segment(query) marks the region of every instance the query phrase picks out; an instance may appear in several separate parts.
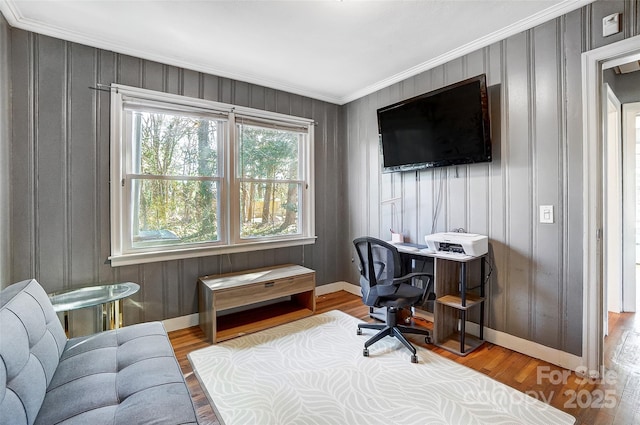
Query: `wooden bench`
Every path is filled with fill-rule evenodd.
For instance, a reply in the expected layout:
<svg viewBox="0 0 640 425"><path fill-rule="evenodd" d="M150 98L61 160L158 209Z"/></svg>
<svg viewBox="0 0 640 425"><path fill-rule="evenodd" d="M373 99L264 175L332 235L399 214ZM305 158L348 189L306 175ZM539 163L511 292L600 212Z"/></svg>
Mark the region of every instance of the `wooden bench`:
<svg viewBox="0 0 640 425"><path fill-rule="evenodd" d="M312 315L315 311L315 271L298 265L284 265L218 275L203 276L198 280L199 294L199 320L201 328L210 342L215 343L282 324ZM223 315L219 314L227 310L259 304L251 308ZM284 300L270 304L264 305L265 302L280 299Z"/></svg>

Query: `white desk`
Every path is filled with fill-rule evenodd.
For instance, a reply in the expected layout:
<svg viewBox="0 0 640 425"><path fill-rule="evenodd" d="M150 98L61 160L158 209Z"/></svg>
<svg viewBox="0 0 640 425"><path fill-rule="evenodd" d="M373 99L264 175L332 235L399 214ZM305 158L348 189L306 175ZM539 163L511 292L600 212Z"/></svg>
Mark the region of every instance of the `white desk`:
<svg viewBox="0 0 640 425"><path fill-rule="evenodd" d="M399 252L407 254L412 254L429 257L446 259L456 261L461 261L461 262L473 260L481 257L472 256L460 253L450 252L439 252L431 250L427 246L404 243L393 243L389 242L397 248Z"/></svg>
<svg viewBox="0 0 640 425"><path fill-rule="evenodd" d="M459 253L439 252L432 251L424 246L409 244L401 244L394 244L404 261L418 260L422 261L433 257L434 290L436 297L433 315L434 319L434 344L459 355L466 355L483 344L485 281L485 255L476 257ZM480 289L478 295L469 292L468 277L468 264L480 260L480 282L473 287ZM467 312L471 309L476 307L480 309L479 326L479 336L467 334L466 329Z"/></svg>

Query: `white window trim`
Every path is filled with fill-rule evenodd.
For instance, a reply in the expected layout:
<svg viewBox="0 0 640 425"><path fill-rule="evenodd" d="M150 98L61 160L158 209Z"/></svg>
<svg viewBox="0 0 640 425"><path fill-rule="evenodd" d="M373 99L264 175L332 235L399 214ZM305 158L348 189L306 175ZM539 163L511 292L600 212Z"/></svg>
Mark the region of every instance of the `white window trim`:
<svg viewBox="0 0 640 425"><path fill-rule="evenodd" d="M111 136L110 151L111 251L110 262L113 267L136 264L278 248L314 244L316 239L315 229L314 163L313 159L314 145L314 121L310 119L217 102L115 84L111 84ZM178 107L227 117L227 139L223 148L223 179L221 200L223 204L221 221L224 234L220 235L220 241L199 246L195 244L187 247L172 247L160 250L127 250L127 244L124 238L124 227L128 221L124 215L129 213L123 209L128 203L125 198L131 192L122 186L127 184L125 177L126 172L123 153L125 142L125 135L123 131L123 97L130 102L134 99L138 99L142 105L156 102L163 104L171 103ZM234 189L237 184L235 145L236 116L246 117L267 123L277 122L283 125L306 129L307 135L305 166L303 172L303 179L306 183L301 201L303 206L301 234L276 236L254 240L241 239L234 232L240 229L238 210L239 206L239 195Z"/></svg>

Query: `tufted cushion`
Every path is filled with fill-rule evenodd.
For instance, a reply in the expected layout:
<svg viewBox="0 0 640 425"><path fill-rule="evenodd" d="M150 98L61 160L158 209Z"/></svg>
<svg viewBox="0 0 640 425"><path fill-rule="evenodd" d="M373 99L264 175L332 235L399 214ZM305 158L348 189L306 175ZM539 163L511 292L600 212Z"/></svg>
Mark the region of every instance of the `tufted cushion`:
<svg viewBox="0 0 640 425"><path fill-rule="evenodd" d="M47 386L51 382L67 340L63 328L50 303L47 294L35 280L26 280L8 287L0 293L0 423L18 425L34 423L45 396Z"/></svg>
<svg viewBox="0 0 640 425"><path fill-rule="evenodd" d="M159 322L145 323L68 340L45 292L34 279L13 285L0 292L0 424L62 424L197 424L192 401L163 325Z"/></svg>
<svg viewBox="0 0 640 425"><path fill-rule="evenodd" d="M35 424L109 424L116 423L123 424L154 423L163 424L196 423L193 407L178 364L163 326L159 321L132 326L69 340L57 370L49 386L40 414Z"/></svg>

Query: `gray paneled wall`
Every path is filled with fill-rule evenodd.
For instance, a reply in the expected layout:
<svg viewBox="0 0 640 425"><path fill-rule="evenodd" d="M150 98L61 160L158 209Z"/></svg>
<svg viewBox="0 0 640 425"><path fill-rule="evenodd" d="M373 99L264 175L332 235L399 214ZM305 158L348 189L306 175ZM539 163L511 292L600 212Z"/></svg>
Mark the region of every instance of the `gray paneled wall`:
<svg viewBox="0 0 640 425"><path fill-rule="evenodd" d="M10 29L5 19L0 13L0 289L10 284L10 237L10 121L10 59Z"/></svg>
<svg viewBox="0 0 640 425"><path fill-rule="evenodd" d="M606 41L598 33L602 17L616 11L637 14L637 1L598 2L396 84L346 105L345 113L347 140L348 238L369 234L390 240L389 229L398 227L411 242L424 243L424 234L460 228L489 236L493 272L487 288L486 323L490 328L577 355L581 355L582 325L582 235L583 231L581 52L634 35L638 32L635 20L624 15L625 32ZM376 109L482 73L486 73L490 92L493 162L402 173L382 174L377 132ZM539 224L539 205L554 205L555 224ZM357 270L352 266L349 281L358 282ZM386 202L395 198L396 209Z"/></svg>
<svg viewBox="0 0 640 425"><path fill-rule="evenodd" d="M339 141L341 107L331 104L267 88L121 55L19 30L12 29L13 128L12 153L13 160L12 253L11 277L14 281L31 277L37 278L49 292L96 282L133 281L141 284L141 290L126 305L126 321L130 323L170 318L197 312L196 283L198 276L287 263L298 263L317 270L317 281L320 285L341 279L346 257L336 247L343 231L337 212L343 199L341 179L343 156ZM109 84L113 82L312 118L317 122L315 132L316 230L318 238L314 245L113 268L106 262L110 252L109 225L109 93L89 89L98 83ZM79 326L80 320L71 326Z"/></svg>
<svg viewBox="0 0 640 425"><path fill-rule="evenodd" d="M640 33L639 0L599 1L567 15L406 80L341 107L263 87L129 57L14 29L9 32L5 21L0 19L0 83L4 87L0 103L0 121L12 115L11 158L11 199L0 199L0 227L5 223L10 202L10 250L0 244L0 261L10 261L10 280L37 277L49 292L92 282L137 281L143 288L127 305L126 316L129 323L186 315L197 311L196 278L201 275L291 262L317 269L319 284L341 280L358 281L355 265L351 264L351 238L365 234L389 237L388 229L399 227L411 241L420 242L425 234L460 227L490 236L493 273L488 288L487 323L491 328L576 354L581 352L582 312L582 145L581 52ZM182 94L316 119L316 245L114 268L105 262L109 254L109 95L87 87L113 82ZM381 174L375 111L379 107L482 73L489 76L494 162L406 173ZM624 33L604 39L600 33L602 17L614 12L623 12ZM556 222L551 225L538 224L538 205L555 205ZM12 87L11 111L2 110L9 81ZM7 185L5 168L0 173L0 188ZM0 149L7 149L4 133L0 133ZM383 202L397 197L394 207ZM2 71L11 68L10 82ZM82 321L72 319L72 329Z"/></svg>
<svg viewBox="0 0 640 425"><path fill-rule="evenodd" d="M625 103L640 102L640 72L634 72L626 74L615 74L612 68L604 72L604 81L610 85L618 97L621 103Z"/></svg>

